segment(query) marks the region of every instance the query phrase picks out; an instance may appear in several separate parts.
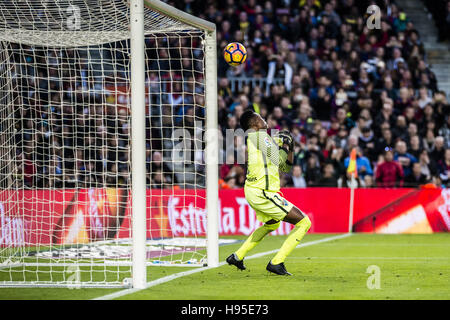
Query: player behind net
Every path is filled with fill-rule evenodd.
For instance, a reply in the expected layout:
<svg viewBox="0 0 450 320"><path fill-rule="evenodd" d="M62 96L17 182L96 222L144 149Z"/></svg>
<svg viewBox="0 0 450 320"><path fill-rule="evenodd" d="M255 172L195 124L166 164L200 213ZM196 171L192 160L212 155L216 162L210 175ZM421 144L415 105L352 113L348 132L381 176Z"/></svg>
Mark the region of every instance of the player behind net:
<svg viewBox="0 0 450 320"><path fill-rule="evenodd" d="M288 131L280 131L274 139L267 132L267 123L260 115L250 110L244 112L240 118L240 123L243 130L248 133L247 142L248 157L247 164L247 174L244 189L246 199L255 212L257 219L264 224L254 231L237 251L231 254L226 260L228 264L236 266L240 270L246 270L243 260L247 253L257 245L265 236L279 227L282 220L295 226L277 253L269 262L266 269L270 272L280 275L292 275L286 269L284 263L286 258L298 244L310 228L312 221L299 209L280 195L280 178L279 171L289 172L292 166L293 158L293 139Z"/></svg>

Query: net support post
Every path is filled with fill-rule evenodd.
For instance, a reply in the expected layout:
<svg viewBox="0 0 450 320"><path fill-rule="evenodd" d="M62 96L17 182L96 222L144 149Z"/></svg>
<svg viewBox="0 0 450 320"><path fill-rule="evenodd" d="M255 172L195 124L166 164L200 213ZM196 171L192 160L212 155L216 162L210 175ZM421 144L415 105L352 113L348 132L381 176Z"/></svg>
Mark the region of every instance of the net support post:
<svg viewBox="0 0 450 320"><path fill-rule="evenodd" d="M132 282L133 288L144 289L146 285L146 179L146 167L145 118L145 66L144 43L144 11L143 0L130 0L130 44L131 54L130 58L131 68L131 78L130 82L131 90L131 167L132 193L132 242L133 246L132 253Z"/></svg>
<svg viewBox="0 0 450 320"><path fill-rule="evenodd" d="M216 37L216 30L212 31L206 31L205 40L205 86L206 92L205 96L206 108L206 149L205 155L206 171L206 198L207 220L207 261L209 267L219 267L218 232L218 222L219 218L218 203L218 137L217 91L217 60Z"/></svg>

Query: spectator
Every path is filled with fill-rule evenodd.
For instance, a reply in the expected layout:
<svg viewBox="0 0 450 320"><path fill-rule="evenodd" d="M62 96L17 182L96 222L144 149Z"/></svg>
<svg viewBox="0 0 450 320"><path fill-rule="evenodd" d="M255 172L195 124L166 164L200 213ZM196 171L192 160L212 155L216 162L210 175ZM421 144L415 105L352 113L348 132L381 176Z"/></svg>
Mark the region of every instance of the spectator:
<svg viewBox="0 0 450 320"><path fill-rule="evenodd" d="M292 68L285 60L282 56L274 56L269 58L273 59L269 62L268 69L267 81L268 85L272 85L274 77L284 77L284 84L288 92L291 91L291 87L293 71Z"/></svg>
<svg viewBox="0 0 450 320"><path fill-rule="evenodd" d="M372 167L368 158L364 156L363 155L360 148L356 146L357 150L356 164L357 168L358 176L362 178L363 180L365 175L373 175ZM349 156L345 158L344 162L345 168L349 168L348 167L350 161L350 157Z"/></svg>
<svg viewBox="0 0 450 320"><path fill-rule="evenodd" d="M447 185L449 181L450 177L450 149L446 149L444 155L442 159L438 161L438 169L439 175L443 184Z"/></svg>
<svg viewBox="0 0 450 320"><path fill-rule="evenodd" d="M432 103L432 99L429 95L428 93L428 89L426 86L422 86L419 90L419 95L418 104L421 109L424 109L426 105Z"/></svg>
<svg viewBox="0 0 450 320"><path fill-rule="evenodd" d="M170 185L168 185L163 173L160 169L158 169L151 174L151 180L150 184L151 188L156 189L163 189L169 186Z"/></svg>
<svg viewBox="0 0 450 320"><path fill-rule="evenodd" d="M318 183L321 176L320 164L318 159L316 155L311 153L307 160L305 174L305 179L308 187L309 186L317 186Z"/></svg>
<svg viewBox="0 0 450 320"><path fill-rule="evenodd" d="M404 179L404 186L407 187L416 188L427 183L428 181L427 177L426 175L422 173L422 169L420 163L418 162L414 162L412 168L412 173Z"/></svg>
<svg viewBox="0 0 450 320"><path fill-rule="evenodd" d="M364 176L364 180L362 182L362 186L365 188L370 188L374 187L374 181L373 176L369 175L365 175L367 176Z"/></svg>
<svg viewBox="0 0 450 320"><path fill-rule="evenodd" d="M375 124L377 128L380 128L383 123L387 123L390 127L394 126L395 122L393 114L393 108L391 103L387 101L383 103L383 106L381 112L376 115L375 120ZM379 130L378 133L380 133Z"/></svg>
<svg viewBox="0 0 450 320"><path fill-rule="evenodd" d="M417 159L419 159L420 155L422 152L423 148L422 148L420 143L421 143L419 136L416 134L410 136L408 153L409 153L415 157Z"/></svg>
<svg viewBox="0 0 450 320"><path fill-rule="evenodd" d="M395 151L394 160L399 162L398 163L402 166L403 172L405 177L407 177L411 174L412 170L412 164L416 162L417 162L417 160L414 156L407 152L407 146L405 142L401 140L399 140L396 144Z"/></svg>
<svg viewBox="0 0 450 320"><path fill-rule="evenodd" d="M338 186L337 179L336 179L333 165L331 163L327 163L324 167L322 176L319 180L318 185L322 187L336 187Z"/></svg>
<svg viewBox="0 0 450 320"><path fill-rule="evenodd" d="M404 176L402 166L398 162L394 161L394 154L392 149L387 148L384 154L384 159L376 168L375 173L376 171L375 177L376 176L375 180L378 187L383 187L390 188L394 187L403 186Z"/></svg>
<svg viewBox="0 0 450 320"><path fill-rule="evenodd" d="M434 164L437 164L440 160L444 158L445 154L444 138L441 136L439 136L435 138L435 141L434 146L432 149L430 153L430 159L432 160Z"/></svg>
<svg viewBox="0 0 450 320"><path fill-rule="evenodd" d="M292 184L291 186L298 188L305 188L307 185L304 177L303 176L302 169L300 165L295 165L293 166L292 177Z"/></svg>
<svg viewBox="0 0 450 320"><path fill-rule="evenodd" d="M239 165L235 165L237 166L233 166L224 180L228 184L229 188L233 189L234 188L241 188L244 186L245 180L245 171L243 167Z"/></svg>
<svg viewBox="0 0 450 320"><path fill-rule="evenodd" d="M446 142L445 148L450 148L450 116L448 113L445 118L446 122L445 123L439 130L438 134L443 137Z"/></svg>
<svg viewBox="0 0 450 320"><path fill-rule="evenodd" d="M157 183L170 184L177 184L177 176L168 166L167 162L163 162L162 154L156 150L152 155L152 156L148 170L152 176L152 181L153 185Z"/></svg>
<svg viewBox="0 0 450 320"><path fill-rule="evenodd" d="M345 175L346 169L343 159L344 159L344 152L343 148L334 148L329 156L328 161L333 165L336 176L338 179Z"/></svg>
<svg viewBox="0 0 450 320"><path fill-rule="evenodd" d="M431 180L432 176L436 173L437 170L431 165L427 150L423 150L420 155L419 158L419 162L421 169L421 173L426 176L427 180Z"/></svg>
<svg viewBox="0 0 450 320"><path fill-rule="evenodd" d="M407 124L405 116L401 115L400 114L397 118L396 123L393 129L392 130L393 135L395 139L407 140Z"/></svg>
<svg viewBox="0 0 450 320"><path fill-rule="evenodd" d="M376 153L375 136L372 130L368 127L363 127L361 131L363 131L362 132L359 138L359 146L364 154L368 157L371 161L372 162L376 160Z"/></svg>

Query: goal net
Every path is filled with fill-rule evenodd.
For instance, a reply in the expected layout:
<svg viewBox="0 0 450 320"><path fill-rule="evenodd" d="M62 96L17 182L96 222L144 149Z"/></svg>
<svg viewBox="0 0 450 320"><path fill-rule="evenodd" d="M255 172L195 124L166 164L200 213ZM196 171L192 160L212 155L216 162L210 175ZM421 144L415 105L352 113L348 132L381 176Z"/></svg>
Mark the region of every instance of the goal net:
<svg viewBox="0 0 450 320"><path fill-rule="evenodd" d="M217 243L214 220L208 212L217 210L209 195L217 189L217 175L208 161L206 130L214 127L216 109L215 48L215 31L211 24L185 14L158 1L144 1L143 15L133 15L132 5L140 5L143 1L111 0L1 0L0 5L0 286L129 286L136 264L143 263L145 272L148 266L200 266L217 264ZM143 87L141 111L132 108L133 96L132 64L142 67L145 78ZM141 37L145 42L141 60L132 60L132 40ZM145 181L146 189L140 198L134 195L132 181ZM143 18L143 34L134 34L129 21ZM138 244L133 226L146 226ZM146 124L140 128L132 127L133 119L144 119ZM137 260L136 243L143 249L144 260ZM144 170L136 170L131 168L139 161L146 166ZM146 152L133 153L133 144Z"/></svg>

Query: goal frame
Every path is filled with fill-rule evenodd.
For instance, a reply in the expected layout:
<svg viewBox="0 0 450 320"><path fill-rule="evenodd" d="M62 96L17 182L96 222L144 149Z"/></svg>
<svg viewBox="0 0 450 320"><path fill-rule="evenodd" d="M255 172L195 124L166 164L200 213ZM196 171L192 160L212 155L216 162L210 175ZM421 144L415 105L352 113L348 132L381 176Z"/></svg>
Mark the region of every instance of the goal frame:
<svg viewBox="0 0 450 320"><path fill-rule="evenodd" d="M145 66L145 49L144 6L162 15L173 19L205 32L204 49L204 68L205 108L206 116L204 140L205 144L205 164L206 184L205 188L207 221L206 240L207 244L206 251L207 262L204 266L211 268L219 267L218 230L218 162L217 79L217 59L216 28L215 24L191 15L157 0L129 0L130 12L129 22L130 32L130 75L131 139L131 202L132 224L132 246L131 269L132 273L131 286L136 289L146 289L147 279L146 236L146 173L146 143ZM22 284L0 284L0 287L61 287L59 283L37 284ZM86 284L80 283L78 287L112 287L107 284Z"/></svg>
<svg viewBox="0 0 450 320"><path fill-rule="evenodd" d="M131 151L132 161L132 199L133 231L132 284L134 288L141 289L145 288L146 282L146 254L145 250L146 224L146 212L145 175L141 174L145 171L145 77L144 73L145 67L144 44L144 5L154 11L166 16L180 21L191 26L205 31L205 84L206 126L205 136L206 144L205 152L206 174L207 246L207 267L218 267L219 263L218 244L218 167L217 102L217 63L216 40L216 28L215 24L191 15L168 5L158 0L130 0L131 51L131 94L132 128L131 133L133 142Z"/></svg>

